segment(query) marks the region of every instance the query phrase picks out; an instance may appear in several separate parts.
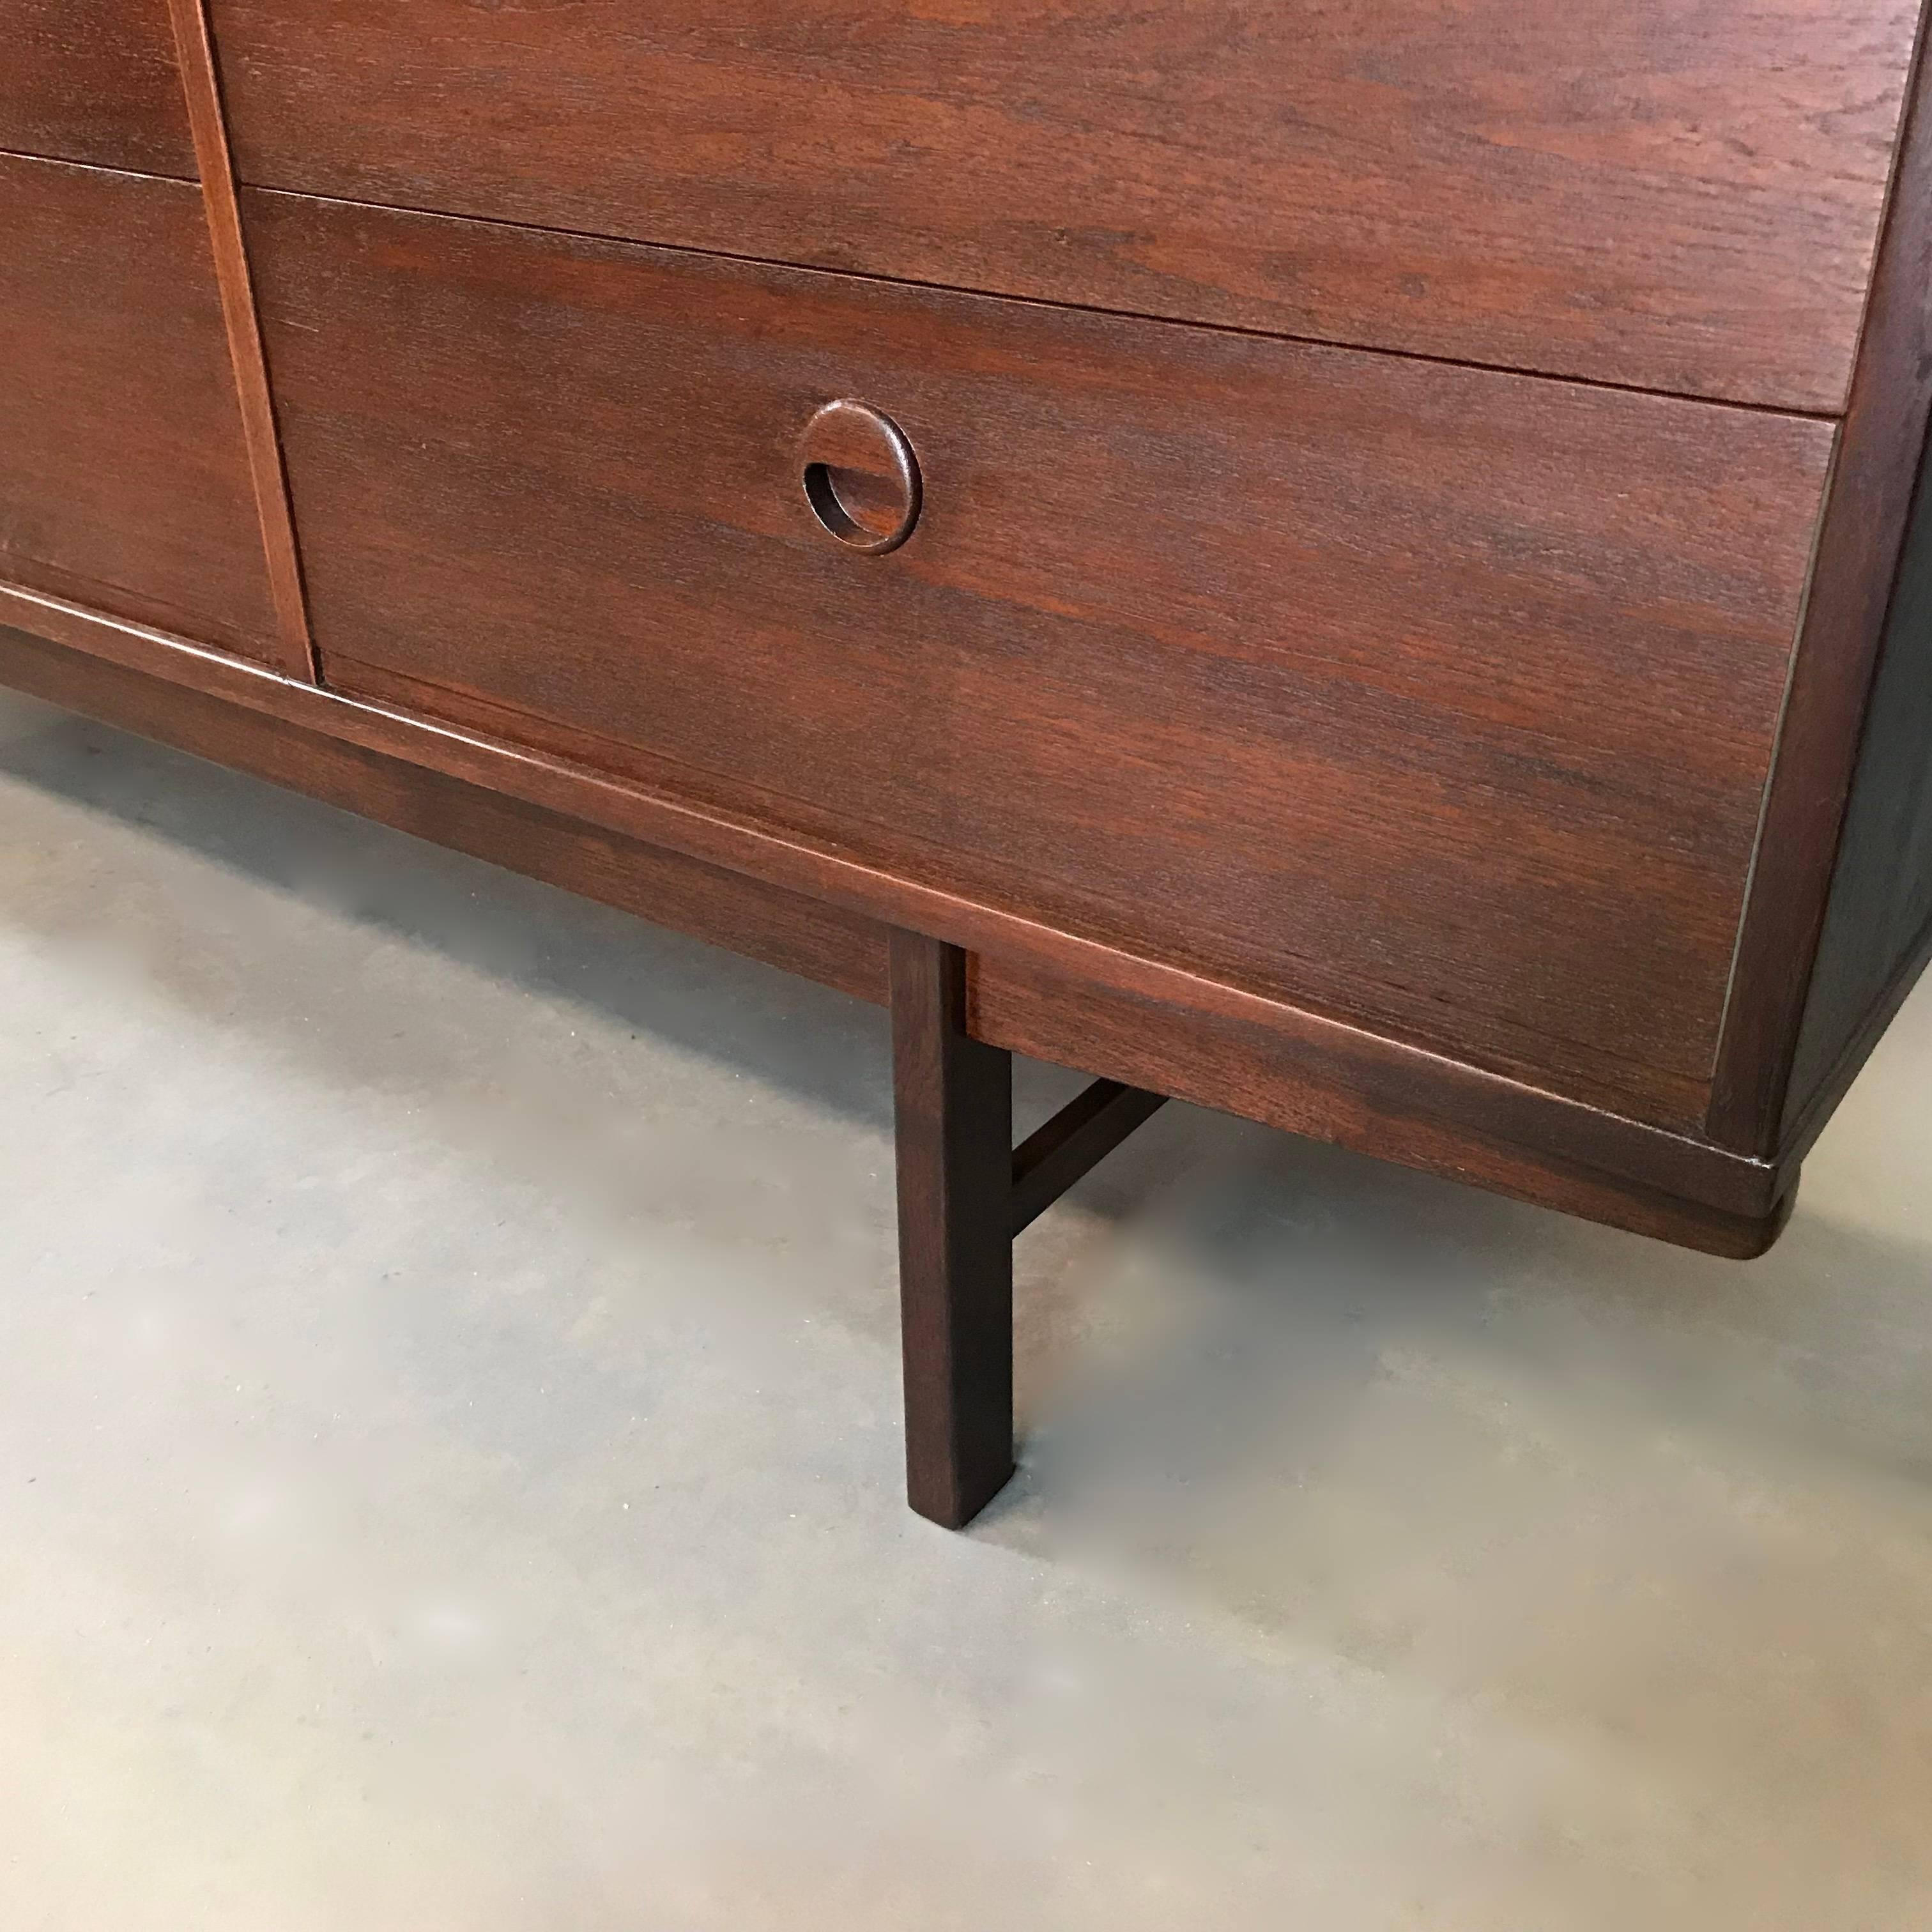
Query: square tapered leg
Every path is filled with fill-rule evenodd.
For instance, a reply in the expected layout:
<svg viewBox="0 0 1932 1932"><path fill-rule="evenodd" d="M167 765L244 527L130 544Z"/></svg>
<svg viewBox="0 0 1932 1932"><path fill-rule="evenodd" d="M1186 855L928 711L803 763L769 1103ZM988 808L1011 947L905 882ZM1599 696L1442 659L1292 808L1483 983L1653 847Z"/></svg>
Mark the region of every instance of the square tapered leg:
<svg viewBox="0 0 1932 1932"><path fill-rule="evenodd" d="M965 1024L966 956L956 946L900 931L892 937L890 960L906 1440L909 1502L916 1512L952 1528L963 1526L1000 1489L1012 1472L1012 1056L968 1036Z"/></svg>

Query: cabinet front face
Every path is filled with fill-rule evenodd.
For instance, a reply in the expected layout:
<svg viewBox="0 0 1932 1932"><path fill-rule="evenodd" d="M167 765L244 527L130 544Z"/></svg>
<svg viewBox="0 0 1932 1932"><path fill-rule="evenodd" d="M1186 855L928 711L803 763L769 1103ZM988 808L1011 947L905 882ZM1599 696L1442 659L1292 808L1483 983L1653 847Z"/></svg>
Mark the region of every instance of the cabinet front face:
<svg viewBox="0 0 1932 1932"><path fill-rule="evenodd" d="M195 173L195 160L175 55L167 0L0 0L0 149L98 166L188 178Z"/></svg>
<svg viewBox="0 0 1932 1932"><path fill-rule="evenodd" d="M1797 409L1835 410L1844 399L1912 50L1918 0L1450 0L1336 5L1307 0L1050 0L908 8L897 0L560 0L537 6L432 0L213 0L242 178L256 184L469 214Z"/></svg>
<svg viewBox="0 0 1932 1932"><path fill-rule="evenodd" d="M273 622L259 529L200 194L195 184L0 156L0 579L248 656L271 658Z"/></svg>
<svg viewBox="0 0 1932 1932"><path fill-rule="evenodd" d="M1832 433L1806 419L285 196L244 196L319 644L329 682L614 771L900 875L1676 1126L1700 1117Z"/></svg>

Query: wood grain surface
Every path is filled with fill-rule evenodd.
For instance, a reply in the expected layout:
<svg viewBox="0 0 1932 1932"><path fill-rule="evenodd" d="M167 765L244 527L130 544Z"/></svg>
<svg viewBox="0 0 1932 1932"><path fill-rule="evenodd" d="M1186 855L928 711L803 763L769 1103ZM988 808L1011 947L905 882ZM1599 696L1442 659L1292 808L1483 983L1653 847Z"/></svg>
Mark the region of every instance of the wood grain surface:
<svg viewBox="0 0 1932 1932"><path fill-rule="evenodd" d="M0 0L0 149L128 170L192 178L195 166L165 0Z"/></svg>
<svg viewBox="0 0 1932 1932"><path fill-rule="evenodd" d="M827 850L1277 999L1328 1012L1672 1126L1699 1121L1832 435L1815 422L292 197L244 194L311 595L327 674L356 689L361 665L412 680L411 699L488 730L754 817ZM882 559L853 555L819 527L800 484L796 440L818 407L842 395L880 407L909 434L926 480L924 514L904 548Z"/></svg>
<svg viewBox="0 0 1932 1932"><path fill-rule="evenodd" d="M200 194L194 184L14 157L0 159L0 576L249 656L274 656L275 627Z"/></svg>
<svg viewBox="0 0 1932 1932"><path fill-rule="evenodd" d="M1907 993L1932 944L1932 465L1924 465L1862 740L1860 754L1841 832L1827 915L1820 940L1780 1124L1780 1140L1786 1138L1855 1050L1860 1061L1874 1042L1868 1024L1875 1011L1894 1010Z"/></svg>
<svg viewBox="0 0 1932 1932"><path fill-rule="evenodd" d="M526 802L513 794L373 748L325 728L343 705L312 692L304 721L238 704L211 691L58 644L16 627L33 611L0 591L0 683L618 909L884 1006L889 998L886 928L829 904Z"/></svg>
<svg viewBox="0 0 1932 1932"><path fill-rule="evenodd" d="M1918 13L1918 0L1426 0L1344 6L1301 0L1035 0L908 8L887 0L550 0L538 6L422 0L213 0L242 178L249 182L1822 412L1843 406Z"/></svg>

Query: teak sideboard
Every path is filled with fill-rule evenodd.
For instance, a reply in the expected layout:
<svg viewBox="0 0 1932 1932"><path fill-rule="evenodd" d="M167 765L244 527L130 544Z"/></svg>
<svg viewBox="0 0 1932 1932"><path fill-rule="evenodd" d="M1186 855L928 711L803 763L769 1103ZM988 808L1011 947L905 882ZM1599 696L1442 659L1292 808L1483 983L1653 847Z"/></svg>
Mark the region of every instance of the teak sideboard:
<svg viewBox="0 0 1932 1932"><path fill-rule="evenodd" d="M1806 1151L1932 949L1932 503L1916 508L1932 386L1932 149L1919 0L1042 0L916 7L881 0L0 0L0 680L890 1005L895 1049L908 1466L914 1508L962 1523L1010 1474L1012 1235L1170 1095L1658 1238L1745 1258L1781 1228ZM1083 1069L1096 1084L1021 1148L1011 1145L1010 1054Z"/></svg>

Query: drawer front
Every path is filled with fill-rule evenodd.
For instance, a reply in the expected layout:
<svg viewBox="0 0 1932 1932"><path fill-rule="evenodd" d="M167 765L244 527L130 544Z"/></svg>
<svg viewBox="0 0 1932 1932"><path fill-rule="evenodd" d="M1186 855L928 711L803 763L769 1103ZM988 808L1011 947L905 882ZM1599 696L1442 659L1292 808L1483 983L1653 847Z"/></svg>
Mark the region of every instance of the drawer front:
<svg viewBox="0 0 1932 1932"><path fill-rule="evenodd" d="M0 156L0 578L251 656L273 658L274 619L201 195L194 184L118 174L50 161Z"/></svg>
<svg viewBox="0 0 1932 1932"><path fill-rule="evenodd" d="M0 149L104 166L191 177L196 167L172 36L167 0L0 0Z"/></svg>
<svg viewBox="0 0 1932 1932"><path fill-rule="evenodd" d="M1246 987L1688 1121L1704 1092L1831 437L1810 420L430 217L251 192L244 199L319 643L333 684L413 704L664 787L904 874ZM877 406L910 439L923 508L899 548L863 554L826 533L803 489L800 438L822 405L847 397Z"/></svg>
<svg viewBox="0 0 1932 1932"><path fill-rule="evenodd" d="M539 6L428 0L213 0L241 176L256 184L1724 398L1829 412L1844 401L1912 46L1918 0L1405 0L1378 6L1275 0L1012 0L993 6L910 8L880 0L550 0Z"/></svg>

